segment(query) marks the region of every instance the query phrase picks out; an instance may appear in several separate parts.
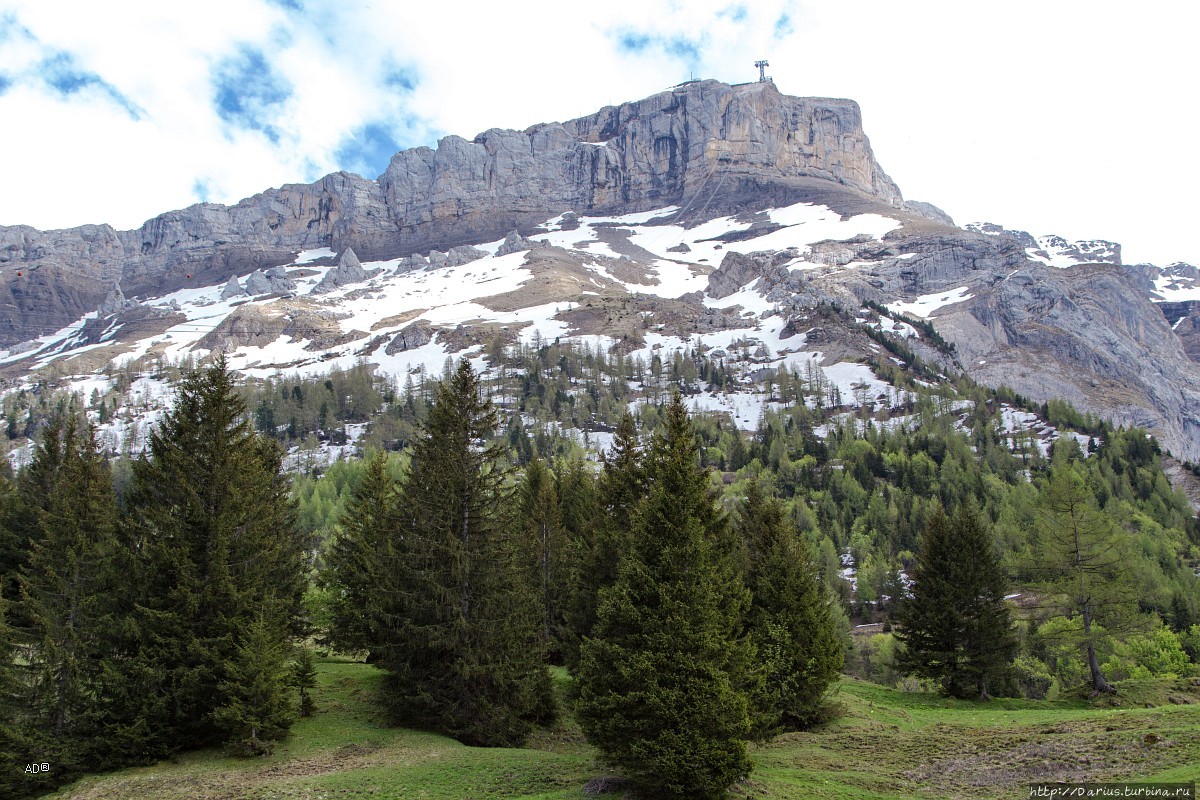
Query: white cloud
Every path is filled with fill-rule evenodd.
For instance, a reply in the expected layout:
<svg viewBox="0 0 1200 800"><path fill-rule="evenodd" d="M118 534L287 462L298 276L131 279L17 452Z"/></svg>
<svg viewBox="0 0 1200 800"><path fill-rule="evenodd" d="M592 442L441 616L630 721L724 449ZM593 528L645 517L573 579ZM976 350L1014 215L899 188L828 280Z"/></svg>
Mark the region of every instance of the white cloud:
<svg viewBox="0 0 1200 800"><path fill-rule="evenodd" d="M445 132L470 137L489 127L525 128L537 122L566 119L659 91L692 75L736 82L755 79L754 60L768 57L775 81L785 93L856 98L878 158L907 196L939 204L961 222L984 219L1037 232L1122 241L1127 260L1200 260L1189 193L1200 173L1189 147L1198 112L1179 82L1192 73L1185 4L1013 0L1001 7L936 0L900 4L890 0L848 2L616 0L599 5L533 0L522 4L301 0L302 12L260 0L216 0L193 6L136 0L8 0L6 6L37 41L11 36L0 49L0 75L19 76L48 52L63 52L145 112L139 120L99 90L58 97L33 81L17 80L0 97L5 130L5 176L12 189L0 198L0 222L53 227L103 221L130 228L158 212L195 202L200 183L213 201L231 202L267 188L364 163L345 149L347 138L365 126L400 145L433 144ZM281 143L223 123L213 109L213 69L242 46L260 51L293 92L269 109ZM409 89L386 77L399 71L415 84Z"/></svg>

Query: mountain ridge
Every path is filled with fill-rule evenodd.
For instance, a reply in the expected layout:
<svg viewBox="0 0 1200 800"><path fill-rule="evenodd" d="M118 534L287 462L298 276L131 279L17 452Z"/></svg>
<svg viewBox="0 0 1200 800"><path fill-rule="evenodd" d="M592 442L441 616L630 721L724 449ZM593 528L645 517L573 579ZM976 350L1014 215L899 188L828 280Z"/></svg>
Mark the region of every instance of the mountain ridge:
<svg viewBox="0 0 1200 800"><path fill-rule="evenodd" d="M737 85L700 80L564 123L542 123L521 131L490 129L471 140L448 135L437 146L400 151L376 182L345 172L269 190L228 207L206 203L160 215L133 232L96 225L44 233L21 227L0 229L0 343L11 346L1 368L12 380L78 354L81 363L218 349L241 359L239 369L306 369L362 358L400 371L472 349L492 335L523 338L539 323L548 331L651 358L656 347L683 351L692 339L724 353L739 336L770 363L799 367L818 356L823 369L871 356L871 343L858 310L870 302L923 321L924 334L899 318L886 321L888 335L939 370L1010 388L1039 402L1059 397L1116 422L1149 427L1182 459L1200 459L1200 350L1200 273L1187 265L1124 267L1116 243L1033 236L987 223L959 228L933 205L906 201L874 157L853 100L788 97L770 83ZM845 323L814 329L810 313L823 306L841 308Z"/></svg>

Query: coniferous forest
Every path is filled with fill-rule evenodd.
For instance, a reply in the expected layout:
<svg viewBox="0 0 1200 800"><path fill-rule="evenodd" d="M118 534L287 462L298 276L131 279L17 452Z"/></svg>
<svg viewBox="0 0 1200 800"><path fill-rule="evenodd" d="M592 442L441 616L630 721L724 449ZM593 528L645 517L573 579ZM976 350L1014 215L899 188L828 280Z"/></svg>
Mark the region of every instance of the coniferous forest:
<svg viewBox="0 0 1200 800"><path fill-rule="evenodd" d="M381 672L376 706L395 725L439 731L471 745L513 747L565 714L571 714L605 766L647 797L718 798L753 772L755 748L788 731L817 730L839 714L836 688L842 675L952 698L1107 696L1129 679L1195 675L1200 657L1200 528L1186 498L1167 482L1157 444L1142 431L1117 429L1058 403L1039 408L1009 393L968 385L934 390L909 381L903 416L848 410L819 376L785 371L760 376L772 401L748 435L715 414L689 414L684 399L697 387L732 380L700 355L681 354L674 364L642 365L647 401L631 413L623 379L638 365L544 343L496 354L500 377L485 380L464 359L437 379L392 386L365 371L239 386L222 359L182 373L176 400L137 456L103 452L88 415L115 413L106 398L63 398L36 413L37 445L29 462L0 485L0 795L29 797L81 776L212 746L246 758L270 753L298 717L314 714L315 657L333 652L362 659ZM283 445L371 420L368 455L288 476ZM1061 433L1048 448L1004 423L1014 408L1038 413ZM561 430L564 424L612 437L598 463ZM56 769L31 777L25 768L35 757Z"/></svg>

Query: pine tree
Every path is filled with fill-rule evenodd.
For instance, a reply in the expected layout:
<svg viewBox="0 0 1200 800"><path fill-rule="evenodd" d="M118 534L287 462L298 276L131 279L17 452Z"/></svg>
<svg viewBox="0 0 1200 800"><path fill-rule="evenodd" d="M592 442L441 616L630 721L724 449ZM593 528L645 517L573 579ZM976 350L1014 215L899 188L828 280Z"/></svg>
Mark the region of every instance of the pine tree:
<svg viewBox="0 0 1200 800"><path fill-rule="evenodd" d="M938 681L945 693L953 697L989 699L991 690L1010 669L1017 650L1009 609L1005 603L1005 580L993 542L972 501L961 504L952 523L939 505L930 516L922 536L911 588L912 596L898 604L896 637L906 646L897 659L901 671Z"/></svg>
<svg viewBox="0 0 1200 800"><path fill-rule="evenodd" d="M109 561L116 556L115 501L107 467L96 446L92 428L82 430L73 409L62 413L45 431L30 468L38 472L38 480L23 483L23 494L36 488L41 497L24 496L22 505L34 514L29 556L19 579L22 598L18 606L25 639L29 646L32 682L29 688L27 719L29 729L44 737L43 751L57 763L56 778L61 780L87 767L104 766L104 757L96 752L104 747L92 726L98 712L96 696L100 659L107 649L116 585Z"/></svg>
<svg viewBox="0 0 1200 800"><path fill-rule="evenodd" d="M339 520L339 529L332 543L322 581L334 590L335 596L330 638L341 652L368 651L368 662L375 660L383 640L379 619L380 595L384 572L392 560L392 538L397 524L396 511L397 497L395 483L387 471L387 453L381 450L367 461L361 480L349 499Z"/></svg>
<svg viewBox="0 0 1200 800"><path fill-rule="evenodd" d="M292 683L299 691L300 697L299 712L302 717L312 716L316 708L311 692L317 685L317 672L312 651L307 647L302 647L292 667Z"/></svg>
<svg viewBox="0 0 1200 800"><path fill-rule="evenodd" d="M596 485L595 500L600 514L593 525L579 526L574 551L576 560L568 613L568 634L564 650L566 666L574 672L578 667L579 650L585 637L592 634L597 618L600 591L616 582L619 559L628 547L634 510L644 496L645 488L640 449L633 417L627 412L618 423L612 450L604 456L601 473Z"/></svg>
<svg viewBox="0 0 1200 800"><path fill-rule="evenodd" d="M1097 507L1094 495L1079 470L1068 461L1054 467L1039 496L1038 516L1036 521L1037 553L1033 568L1044 578L1046 591L1055 593L1063 601L1058 613L1065 616L1078 616L1081 624L1076 642L1087 663L1094 694L1116 691L1103 674L1097 654L1098 646L1104 638L1124 629L1138 628L1137 604L1138 592L1125 568L1132 558L1122 533L1108 516Z"/></svg>
<svg viewBox="0 0 1200 800"><path fill-rule="evenodd" d="M410 470L402 483L398 527L394 538L396 554L383 585L385 640L379 665L389 672L384 688L387 701L402 721L433 726L469 744L506 747L523 742L535 720L551 717L554 699L543 659L537 603L529 581L528 561L506 515L511 495L505 489L504 452L494 440L496 415L468 361L463 360L447 381L440 383L424 434L413 443Z"/></svg>
<svg viewBox="0 0 1200 800"><path fill-rule="evenodd" d="M738 634L750 598L729 558L731 549L725 521L710 496L706 472L699 465L697 441L678 393L666 408L664 425L651 442L646 473L649 492L633 514L633 535L619 565L617 582L600 591L599 617L592 637L584 640L579 667L577 717L588 739L606 759L653 793L666 797L715 798L723 796L727 787L751 771L744 740L750 731L749 704L745 689L753 647Z"/></svg>
<svg viewBox="0 0 1200 800"><path fill-rule="evenodd" d="M766 496L757 480L752 480L737 516L737 528L747 554L747 585L753 599L747 621L752 641L757 645L759 666L765 679L757 701L764 733L779 726L791 730L807 727L821 718L823 698L841 671L845 646L809 547L789 525L785 507L778 499Z"/></svg>
<svg viewBox="0 0 1200 800"><path fill-rule="evenodd" d="M294 710L289 698L290 678L286 663L287 637L286 627L279 621L272 620L269 613L260 612L246 628L230 661L225 664L225 678L219 686L223 703L212 712L212 720L224 732L226 741L237 754L246 756L267 755L272 751L274 741L284 738L292 722Z"/></svg>
<svg viewBox="0 0 1200 800"><path fill-rule="evenodd" d="M296 512L281 466L282 455L276 443L252 431L244 403L221 356L212 366L186 375L173 408L150 438L149 456L135 462L124 527L130 549L140 554L141 596L138 603L138 652L128 669L133 673L144 706L135 713L175 749L214 743L228 727L216 725L212 712L231 703L238 662L256 614L265 613L280 623L269 628L285 647L288 636L302 628L302 599L306 576L306 548L295 523Z"/></svg>

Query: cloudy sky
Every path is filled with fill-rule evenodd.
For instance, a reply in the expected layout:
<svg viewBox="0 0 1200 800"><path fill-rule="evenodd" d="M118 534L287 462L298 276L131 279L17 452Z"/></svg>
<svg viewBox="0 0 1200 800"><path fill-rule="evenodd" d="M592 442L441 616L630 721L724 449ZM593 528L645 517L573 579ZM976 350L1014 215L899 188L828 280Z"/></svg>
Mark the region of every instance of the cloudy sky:
<svg viewBox="0 0 1200 800"><path fill-rule="evenodd" d="M435 144L440 136L574 118L609 104L644 97L694 76L739 82L756 79L755 59L766 58L778 88L791 95L851 97L860 103L876 156L908 198L934 202L961 223L986 220L1033 232L1121 241L1127 262L1199 262L1200 162L1192 148L1200 116L1195 98L1194 10L1178 0L1010 0L1002 4L931 0L604 0L600 2L414 2L410 0L212 0L189 4L147 0L0 0L0 223L52 228L100 221L131 229L159 212L201 201L230 202L282 183L310 181L339 168L376 178L397 148Z"/></svg>

